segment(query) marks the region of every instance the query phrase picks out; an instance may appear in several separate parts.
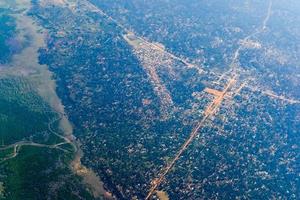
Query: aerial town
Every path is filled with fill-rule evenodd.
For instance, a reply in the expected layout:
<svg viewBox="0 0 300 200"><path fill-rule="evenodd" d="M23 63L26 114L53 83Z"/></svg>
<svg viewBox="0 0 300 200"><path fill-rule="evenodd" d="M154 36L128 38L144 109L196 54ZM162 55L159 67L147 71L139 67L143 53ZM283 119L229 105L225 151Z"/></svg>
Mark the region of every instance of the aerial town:
<svg viewBox="0 0 300 200"><path fill-rule="evenodd" d="M287 0L298 6L276 0L238 2L231 0L225 2L201 0L175 1L83 0L34 0L26 14L40 27L40 33L44 35L45 45L38 49L38 60L40 65L47 66L56 84L55 90L63 106L58 116L54 115L48 124L48 134L54 133L57 143L45 144L47 148L70 152L75 150L76 170L80 174L94 175L98 180L85 179L94 197L82 192L82 186L76 188L77 196L83 195L81 199L143 199L147 200L190 199L300 199L300 59L299 54L300 34L300 18L297 13L300 6L295 0ZM73 128L72 135L61 135L50 127L58 124L58 120L68 120ZM24 136L25 140L18 144L40 146L31 137ZM17 158L18 145L11 145L15 148L13 156ZM0 178L0 198L2 180Z"/></svg>

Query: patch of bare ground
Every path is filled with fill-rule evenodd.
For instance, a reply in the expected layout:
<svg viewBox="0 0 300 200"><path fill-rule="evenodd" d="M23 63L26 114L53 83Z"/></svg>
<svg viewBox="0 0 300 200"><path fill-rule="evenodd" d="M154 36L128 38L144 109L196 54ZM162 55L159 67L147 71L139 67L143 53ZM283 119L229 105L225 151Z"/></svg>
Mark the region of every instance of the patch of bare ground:
<svg viewBox="0 0 300 200"><path fill-rule="evenodd" d="M158 72L159 68L163 67L167 67L172 75L172 69L171 67L173 62L171 57L161 51L158 51L156 47L158 45L156 44L153 46L136 37L132 34L124 35L124 38L133 48L136 55L140 61L150 80L152 84L154 91L160 100L162 119L166 120L168 117L169 112L168 112L173 105L174 104L170 93L166 87L162 82L157 72ZM160 48L164 48L161 45Z"/></svg>
<svg viewBox="0 0 300 200"><path fill-rule="evenodd" d="M156 191L157 197L158 195L159 200L169 200L169 198L168 194L164 191Z"/></svg>

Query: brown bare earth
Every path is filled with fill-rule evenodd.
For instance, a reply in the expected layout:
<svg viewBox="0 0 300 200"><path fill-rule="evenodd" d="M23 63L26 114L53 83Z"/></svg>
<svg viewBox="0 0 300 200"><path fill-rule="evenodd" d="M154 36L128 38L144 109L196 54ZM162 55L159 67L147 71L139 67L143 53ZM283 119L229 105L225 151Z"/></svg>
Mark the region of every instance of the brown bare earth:
<svg viewBox="0 0 300 200"><path fill-rule="evenodd" d="M162 82L157 72L158 68L162 66L172 66L172 59L169 55L162 52L158 50L152 45L143 41L136 37L132 34L128 34L123 37L134 49L135 53L139 59L149 78L153 87L153 89L160 101L162 117L163 120L167 119L168 110L173 106L173 101L170 93L166 87Z"/></svg>
<svg viewBox="0 0 300 200"><path fill-rule="evenodd" d="M286 97L282 95L277 95L275 94L271 91L262 91L262 93L272 98L277 99L293 104L299 104L300 102L300 100L291 99Z"/></svg>
<svg viewBox="0 0 300 200"><path fill-rule="evenodd" d="M156 191L156 193L159 199L162 200L169 200L168 194L164 191Z"/></svg>
<svg viewBox="0 0 300 200"><path fill-rule="evenodd" d="M222 91L217 90L209 88L205 88L205 90L204 91L215 96L221 96L222 95Z"/></svg>
<svg viewBox="0 0 300 200"><path fill-rule="evenodd" d="M161 171L162 173L156 178L151 181L151 187L148 194L145 199L145 200L149 200L156 191L156 190L162 182L171 169L173 168L177 161L182 155L188 147L193 141L199 133L200 129L204 126L208 118L215 114L215 113L220 106L224 99L224 98L229 90L233 87L236 81L236 75L233 75L233 78L231 78L226 86L223 91L217 92L213 90L208 90L210 91L214 91L214 93L218 94L212 102L205 109L203 118L199 121L195 128L192 131L189 137L181 147L172 160L172 161L167 164Z"/></svg>

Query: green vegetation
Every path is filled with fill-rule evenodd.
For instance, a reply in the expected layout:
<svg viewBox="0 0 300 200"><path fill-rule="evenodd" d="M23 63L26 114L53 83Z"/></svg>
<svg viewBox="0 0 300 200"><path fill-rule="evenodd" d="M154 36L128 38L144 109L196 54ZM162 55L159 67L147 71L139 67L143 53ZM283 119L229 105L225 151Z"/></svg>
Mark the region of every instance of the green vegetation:
<svg viewBox="0 0 300 200"><path fill-rule="evenodd" d="M71 171L70 164L74 157L74 145L64 139L60 134L68 133L61 124L61 110L56 107L59 103L59 99L56 96L52 80L46 68L38 64L38 49L42 46L43 36L34 32L40 30L32 24L30 19L23 15L30 6L30 0L26 1L5 0L0 2L0 199L18 200L51 199L94 199L82 182L81 178L76 175Z"/></svg>
<svg viewBox="0 0 300 200"><path fill-rule="evenodd" d="M64 144L55 149L48 145L52 145L64 142L63 138L56 136L52 131L58 132L58 122L60 118L58 114L53 112L51 109L35 91L29 80L23 78L9 77L2 77L0 81L0 134L1 142L0 146L4 147L11 144L25 140L29 142L24 145L19 142L15 158L14 155L14 145L10 148L0 150L0 199L22 200L45 199L46 197L52 199L91 199L92 197L79 178L73 174L69 167L69 165L74 155L74 150L71 144ZM31 145L30 141L34 142L35 145Z"/></svg>
<svg viewBox="0 0 300 200"><path fill-rule="evenodd" d="M7 149L1 150L0 151L0 161L4 158L5 158L13 154L14 148L12 147Z"/></svg>
<svg viewBox="0 0 300 200"><path fill-rule="evenodd" d="M29 82L23 79L19 78L5 78L0 80L0 133L1 145L5 145L14 143L20 140L48 130L48 124L50 120L57 117L44 102L41 97L36 94L32 88Z"/></svg>
<svg viewBox="0 0 300 200"><path fill-rule="evenodd" d="M8 160L5 164L5 173L7 176L4 182L4 188L10 189L4 192L7 199L44 199L46 196L52 199L77 199L79 194L86 199L89 199L89 194L84 190L76 188L80 180L72 175L68 167L68 162L71 158L71 154L63 154L60 150L24 146L16 159Z"/></svg>

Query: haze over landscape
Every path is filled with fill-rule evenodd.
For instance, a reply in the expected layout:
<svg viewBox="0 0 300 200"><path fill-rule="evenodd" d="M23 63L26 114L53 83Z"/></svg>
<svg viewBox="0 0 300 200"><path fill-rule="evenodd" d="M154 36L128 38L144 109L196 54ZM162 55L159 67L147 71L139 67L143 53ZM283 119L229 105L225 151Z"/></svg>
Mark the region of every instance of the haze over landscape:
<svg viewBox="0 0 300 200"><path fill-rule="evenodd" d="M132 200L265 199L300 200L300 0L246 0L242 1L228 0L0 0L0 199L17 200L70 199L99 200Z"/></svg>

